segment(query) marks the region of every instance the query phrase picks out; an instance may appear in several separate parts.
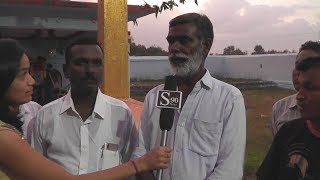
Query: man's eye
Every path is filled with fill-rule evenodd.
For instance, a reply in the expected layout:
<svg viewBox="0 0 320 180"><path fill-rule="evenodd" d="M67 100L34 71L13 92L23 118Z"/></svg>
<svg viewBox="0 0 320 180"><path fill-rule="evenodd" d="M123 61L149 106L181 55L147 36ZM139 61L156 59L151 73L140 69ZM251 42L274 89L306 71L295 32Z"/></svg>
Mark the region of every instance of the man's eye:
<svg viewBox="0 0 320 180"><path fill-rule="evenodd" d="M98 59L96 60L94 60L93 63L95 65L102 65L102 60Z"/></svg>
<svg viewBox="0 0 320 180"><path fill-rule="evenodd" d="M78 65L84 65L88 63L85 61L76 61L75 64Z"/></svg>
<svg viewBox="0 0 320 180"><path fill-rule="evenodd" d="M192 41L192 39L188 38L181 38L179 41L180 43L184 45Z"/></svg>
<svg viewBox="0 0 320 180"><path fill-rule="evenodd" d="M187 44L188 42L189 41L185 39L181 39L180 42L182 44Z"/></svg>

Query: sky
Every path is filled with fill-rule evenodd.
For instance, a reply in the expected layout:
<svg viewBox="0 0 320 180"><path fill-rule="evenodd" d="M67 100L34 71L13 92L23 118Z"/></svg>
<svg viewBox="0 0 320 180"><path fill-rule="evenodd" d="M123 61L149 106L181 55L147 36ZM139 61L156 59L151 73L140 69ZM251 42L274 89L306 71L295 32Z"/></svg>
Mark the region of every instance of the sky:
<svg viewBox="0 0 320 180"><path fill-rule="evenodd" d="M156 18L154 14L137 19L138 25L135 25L131 22L128 23L128 28L136 44L141 44L147 46L160 46L167 51L167 45L166 38L168 31L168 21L178 15L190 12L195 12L207 15L213 24L214 30L214 38L213 45L210 52L215 54L222 53L225 47L232 45L244 51L252 52L255 45L259 44L263 46L265 50L277 49L275 50L293 49L298 50L301 44L309 40L315 41L320 40L320 0L198 0L198 6L194 4L194 0L186 0L185 4L176 3L180 6L175 7L173 11L167 11L163 12ZM162 0L128 0L128 4L143 5L144 1L152 5L160 5ZM81 0L84 1L91 1L96 2L96 0Z"/></svg>

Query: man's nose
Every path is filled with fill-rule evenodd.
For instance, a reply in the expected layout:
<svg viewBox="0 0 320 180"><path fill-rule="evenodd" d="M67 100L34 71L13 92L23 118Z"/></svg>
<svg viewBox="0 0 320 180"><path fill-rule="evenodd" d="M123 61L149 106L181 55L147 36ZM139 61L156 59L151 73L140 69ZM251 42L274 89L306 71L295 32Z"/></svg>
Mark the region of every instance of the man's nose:
<svg viewBox="0 0 320 180"><path fill-rule="evenodd" d="M169 46L169 52L172 53L177 53L181 51L181 44L178 42L180 41L176 41L174 42L170 45Z"/></svg>
<svg viewBox="0 0 320 180"><path fill-rule="evenodd" d="M88 63L85 68L86 72L94 72L96 68L93 64Z"/></svg>

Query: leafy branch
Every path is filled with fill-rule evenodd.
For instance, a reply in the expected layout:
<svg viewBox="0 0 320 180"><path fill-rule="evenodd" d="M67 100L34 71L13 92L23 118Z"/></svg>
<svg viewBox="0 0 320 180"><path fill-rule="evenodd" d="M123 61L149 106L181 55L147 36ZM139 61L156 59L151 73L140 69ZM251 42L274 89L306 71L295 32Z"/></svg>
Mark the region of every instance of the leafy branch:
<svg viewBox="0 0 320 180"><path fill-rule="evenodd" d="M144 7L149 8L155 8L156 10L155 14L157 18L158 16L158 14L166 10L171 10L169 11L173 10L174 7L178 7L178 4L174 1L176 0L163 1L161 5L160 6L156 5L152 5L152 6L144 0ZM138 25L138 24L137 20L133 20L133 25ZM188 0L179 0L180 3L183 4ZM198 5L198 0L194 0L196 5Z"/></svg>
<svg viewBox="0 0 320 180"><path fill-rule="evenodd" d="M178 4L174 1L176 0L171 0L167 1L164 1L160 6L156 5L153 5L152 7L156 9L156 13L155 11L156 17L157 17L159 13L160 13L166 10L171 10L169 11L173 10L174 7L178 7ZM149 4L145 1L144 0L145 4L144 6L149 7L150 7L152 6ZM183 4L187 1L185 0L180 0L178 1ZM198 0L194 0L196 5L198 5Z"/></svg>

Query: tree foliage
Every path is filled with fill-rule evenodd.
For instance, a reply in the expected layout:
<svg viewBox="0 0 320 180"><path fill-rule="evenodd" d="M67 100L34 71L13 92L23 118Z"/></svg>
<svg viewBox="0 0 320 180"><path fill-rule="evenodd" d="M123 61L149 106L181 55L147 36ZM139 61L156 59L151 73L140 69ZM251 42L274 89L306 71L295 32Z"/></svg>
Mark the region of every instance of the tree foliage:
<svg viewBox="0 0 320 180"><path fill-rule="evenodd" d="M134 42L130 44L130 56L167 56L168 54L169 53L161 48L162 47L157 46L153 45L155 46L148 47L144 46L145 45L135 44Z"/></svg>
<svg viewBox="0 0 320 180"><path fill-rule="evenodd" d="M156 16L157 18L158 14L166 10L173 10L174 7L178 7L178 5L175 0L171 0L167 1L163 1L161 5L160 6L156 5L151 6L151 5L146 2L145 1L145 6L148 7L152 7L156 9ZM185 0L180 0L178 1L183 4L187 1ZM199 5L198 4L198 0L194 0L195 4Z"/></svg>
<svg viewBox="0 0 320 180"><path fill-rule="evenodd" d="M280 51L282 50L278 51L274 49L268 50L267 51L261 46L263 45L256 45L254 48L254 52L253 50L252 55L261 54L284 54L291 53L295 53L297 52L293 49L294 50L290 51L287 49L286 49L282 51Z"/></svg>
<svg viewBox="0 0 320 180"><path fill-rule="evenodd" d="M252 54L252 55L259 54L266 54L266 53L263 47L261 46L263 45L256 45L254 48L254 50Z"/></svg>
<svg viewBox="0 0 320 180"><path fill-rule="evenodd" d="M296 50L292 49L291 51L287 49L281 50L277 50L273 49L269 50L265 50L262 45L257 45L254 47L254 51L250 54L254 55L261 54L283 54L292 53L296 53ZM231 45L224 48L223 53L224 54L215 54L218 55L246 55L249 53L246 51L242 51L241 49L237 48L233 45ZM210 55L213 55L213 53L210 53Z"/></svg>
<svg viewBox="0 0 320 180"><path fill-rule="evenodd" d="M223 55L245 55L248 53L245 51L243 51L238 48L235 48L235 46L231 45L229 46L225 48L224 47Z"/></svg>

